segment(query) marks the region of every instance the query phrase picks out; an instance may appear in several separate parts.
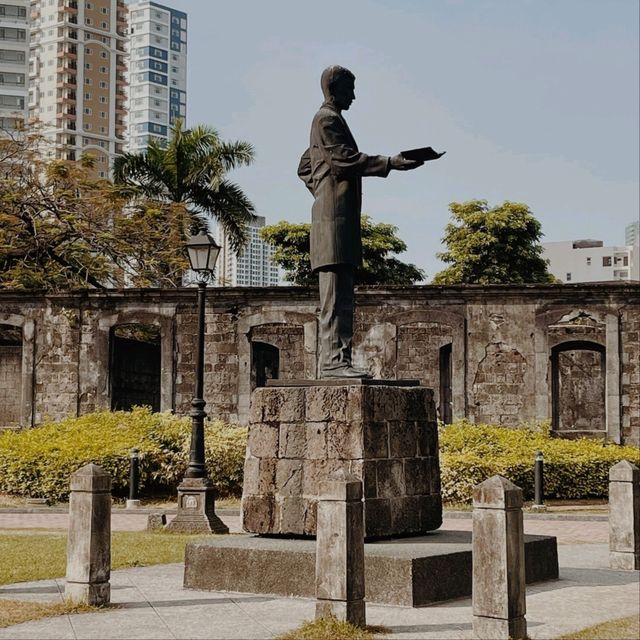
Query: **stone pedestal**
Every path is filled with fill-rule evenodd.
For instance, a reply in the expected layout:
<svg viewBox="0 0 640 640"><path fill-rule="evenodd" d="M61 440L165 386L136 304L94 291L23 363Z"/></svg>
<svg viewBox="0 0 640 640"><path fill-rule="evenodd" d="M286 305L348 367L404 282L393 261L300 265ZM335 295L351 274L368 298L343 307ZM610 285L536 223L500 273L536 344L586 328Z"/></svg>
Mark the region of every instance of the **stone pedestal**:
<svg viewBox="0 0 640 640"><path fill-rule="evenodd" d="M110 603L110 582L111 554L110 550L111 534L111 479L108 473L95 464L88 464L72 475L70 486L69 522L68 529L67 564L65 595L73 602L96 606L104 605Z"/></svg>
<svg viewBox="0 0 640 640"><path fill-rule="evenodd" d="M178 489L178 511L176 516L166 527L168 531L191 533L206 533L229 534L229 529L215 513L215 490L210 479L206 478L184 478Z"/></svg>
<svg viewBox="0 0 640 640"><path fill-rule="evenodd" d="M609 511L610 569L640 570L640 468L627 461L622 461L611 467L609 474Z"/></svg>
<svg viewBox="0 0 640 640"><path fill-rule="evenodd" d="M363 508L362 497L362 482L353 475L340 471L321 483L317 511L316 565L316 618L332 617L364 628L366 619L364 598L365 592L364 545Z"/></svg>
<svg viewBox="0 0 640 640"><path fill-rule="evenodd" d="M442 522L436 414L432 390L417 386L416 381L302 381L256 389L252 395L241 513L244 531L260 534L316 535L316 507L320 482L339 470L353 474L364 483L364 503L365 537L372 538L424 533L438 528Z"/></svg>
<svg viewBox="0 0 640 640"><path fill-rule="evenodd" d="M523 502L521 489L508 480L500 476L494 476L475 487L473 493L473 524L472 547L473 579L472 589L473 629L475 637L481 640L523 640L527 637L526 626L525 558L522 507Z"/></svg>

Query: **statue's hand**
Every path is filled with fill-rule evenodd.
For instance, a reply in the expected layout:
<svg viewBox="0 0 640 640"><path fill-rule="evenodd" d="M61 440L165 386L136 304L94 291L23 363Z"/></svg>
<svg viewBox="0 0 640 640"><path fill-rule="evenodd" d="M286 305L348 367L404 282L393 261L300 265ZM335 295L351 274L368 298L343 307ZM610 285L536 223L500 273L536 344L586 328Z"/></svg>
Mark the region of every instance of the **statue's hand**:
<svg viewBox="0 0 640 640"><path fill-rule="evenodd" d="M414 169L422 166L425 162L418 160L410 160L403 157L401 153L391 157L390 160L390 165L392 169L403 171Z"/></svg>

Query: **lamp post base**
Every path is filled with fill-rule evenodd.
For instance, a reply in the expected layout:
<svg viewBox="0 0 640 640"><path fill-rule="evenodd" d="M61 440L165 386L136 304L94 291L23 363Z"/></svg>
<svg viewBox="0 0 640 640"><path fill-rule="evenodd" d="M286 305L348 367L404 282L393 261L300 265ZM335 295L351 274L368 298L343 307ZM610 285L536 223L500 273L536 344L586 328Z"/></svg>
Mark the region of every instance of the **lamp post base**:
<svg viewBox="0 0 640 640"><path fill-rule="evenodd" d="M178 489L178 511L176 516L165 528L170 531L188 533L200 533L229 534L229 529L215 513L215 490L210 479L206 478L184 478Z"/></svg>

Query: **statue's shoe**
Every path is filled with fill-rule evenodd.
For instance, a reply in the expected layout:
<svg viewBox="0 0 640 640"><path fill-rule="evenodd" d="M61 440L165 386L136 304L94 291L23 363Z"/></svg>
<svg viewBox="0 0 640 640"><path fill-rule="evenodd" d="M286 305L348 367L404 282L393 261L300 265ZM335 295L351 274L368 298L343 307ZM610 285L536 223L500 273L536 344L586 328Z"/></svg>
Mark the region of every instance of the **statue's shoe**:
<svg viewBox="0 0 640 640"><path fill-rule="evenodd" d="M351 366L342 367L321 372L320 377L322 379L371 379L373 376L367 372L355 368Z"/></svg>

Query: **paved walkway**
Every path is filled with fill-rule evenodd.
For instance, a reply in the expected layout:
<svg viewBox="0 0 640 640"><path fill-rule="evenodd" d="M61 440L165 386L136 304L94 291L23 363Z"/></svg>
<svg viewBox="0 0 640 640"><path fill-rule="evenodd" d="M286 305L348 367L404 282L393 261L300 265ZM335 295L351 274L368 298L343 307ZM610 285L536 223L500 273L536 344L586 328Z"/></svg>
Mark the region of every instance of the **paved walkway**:
<svg viewBox="0 0 640 640"><path fill-rule="evenodd" d="M119 606L99 613L56 617L0 629L0 639L114 639L118 638L147 639L268 639L294 628L314 616L314 600L258 595L188 591L182 588L183 565L174 564L118 571L112 574L112 601ZM607 568L608 548L603 544L559 545L561 572L561 579L527 587L527 620L531 639L548 639L614 618L638 614L640 599L638 572L611 571ZM410 640L428 639L471 638L472 611L470 598L418 609L373 605L367 607L367 623L389 627L393 638ZM65 585L62 579L0 587L0 598L59 601Z"/></svg>

